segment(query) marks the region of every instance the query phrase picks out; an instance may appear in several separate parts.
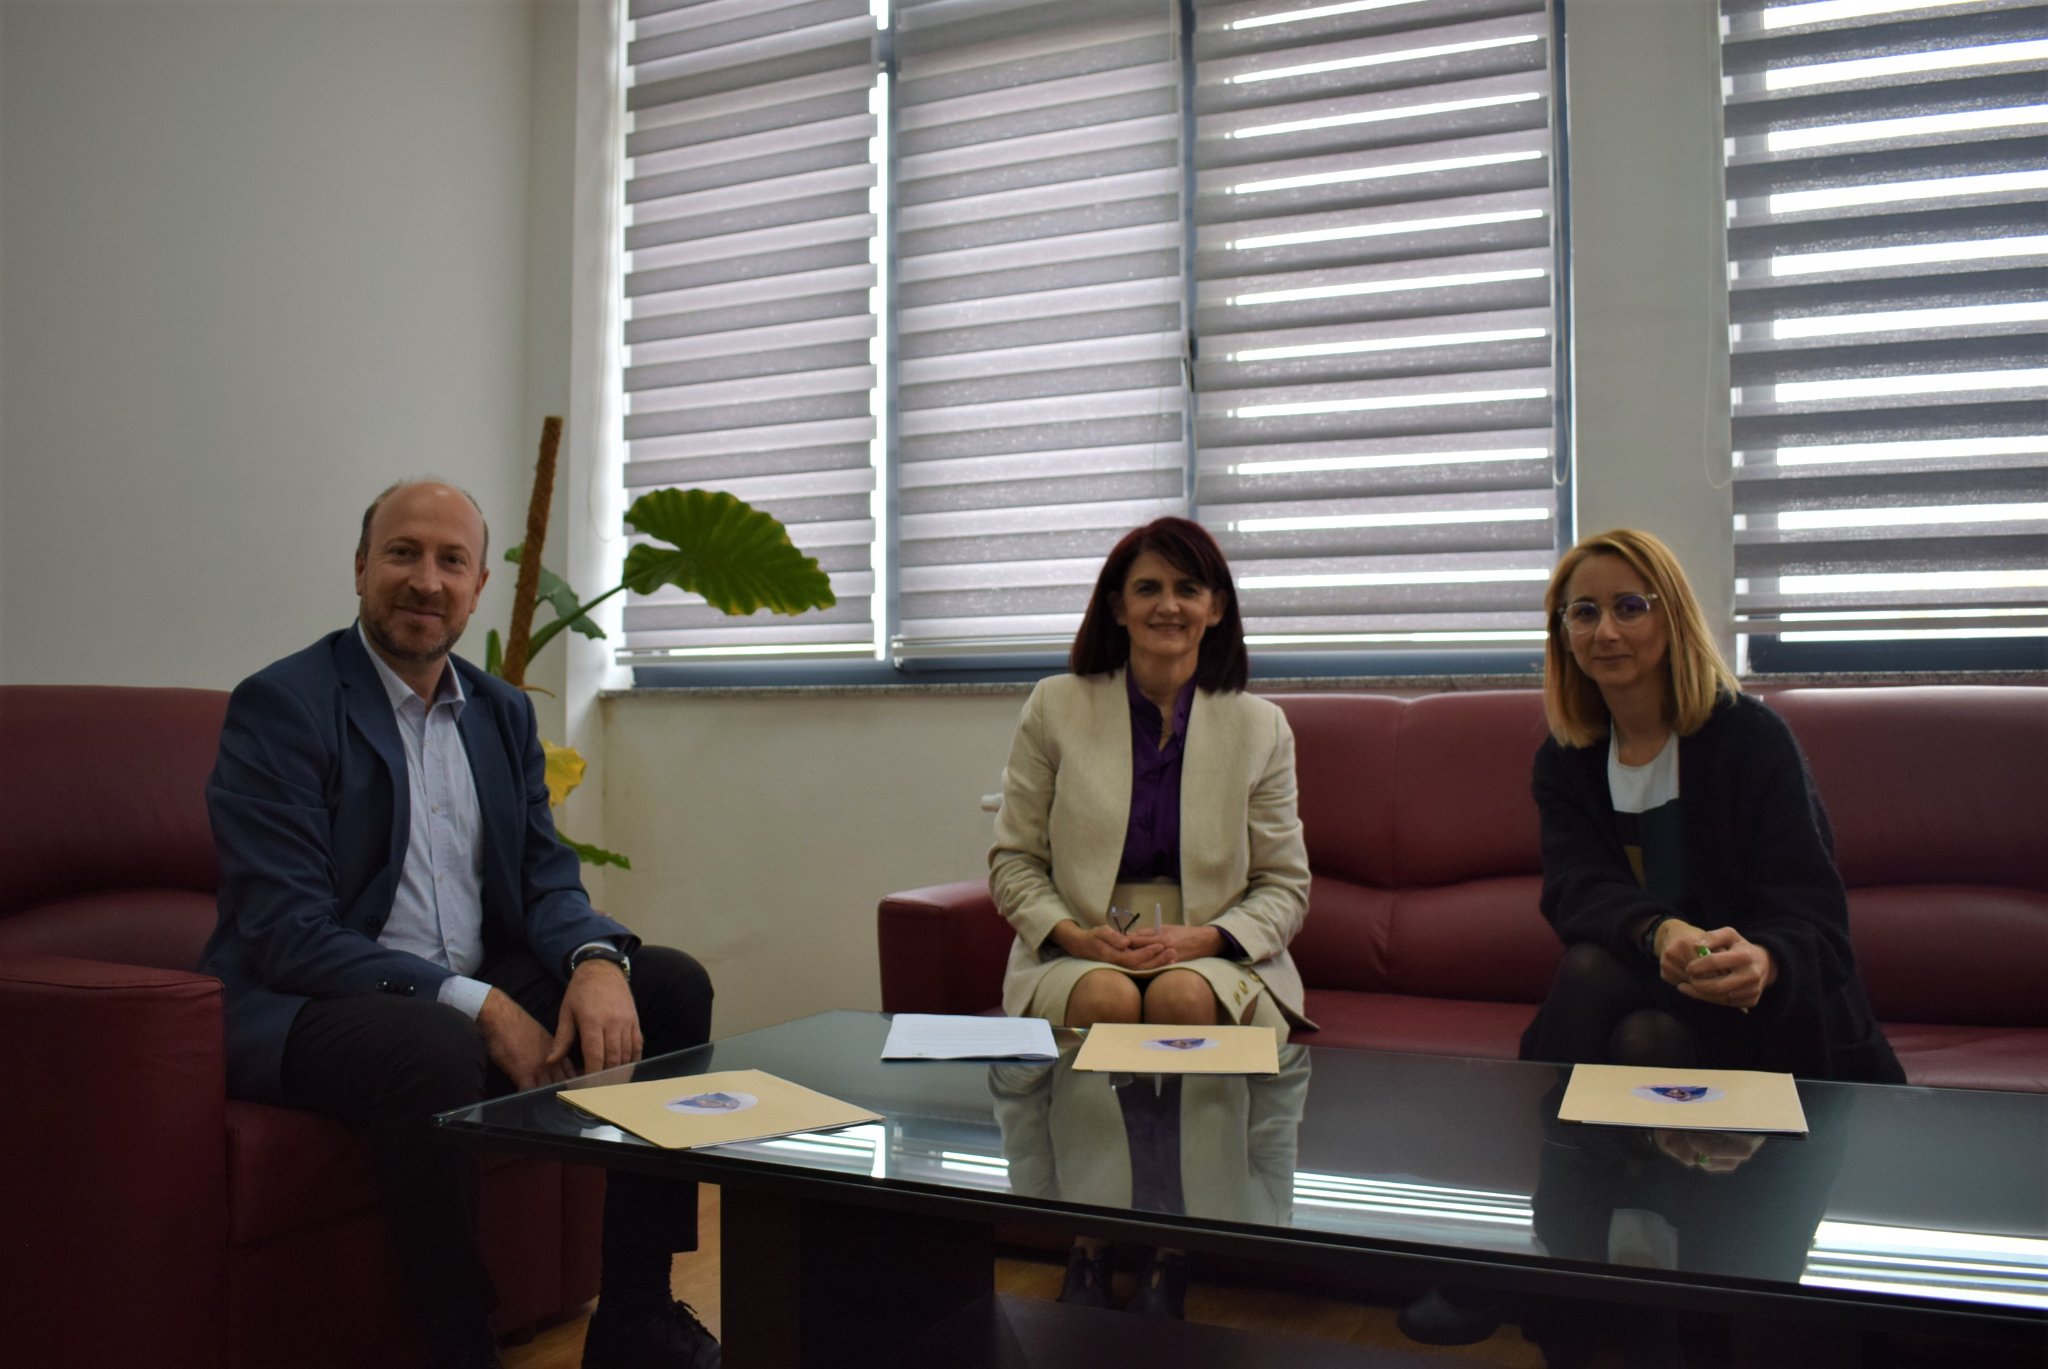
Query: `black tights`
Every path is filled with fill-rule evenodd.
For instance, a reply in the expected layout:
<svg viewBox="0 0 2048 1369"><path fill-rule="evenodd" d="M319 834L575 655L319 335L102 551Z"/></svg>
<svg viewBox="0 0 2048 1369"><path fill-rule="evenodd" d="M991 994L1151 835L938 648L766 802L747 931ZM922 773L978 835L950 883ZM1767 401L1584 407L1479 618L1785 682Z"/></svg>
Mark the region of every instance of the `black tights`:
<svg viewBox="0 0 2048 1369"><path fill-rule="evenodd" d="M1567 948L1539 1015L1523 1038L1522 1058L1567 1063L1587 1063L1687 1068L1697 1066L1700 1045L1691 1028L1657 1002L1660 983L1634 971L1602 946L1583 942Z"/></svg>

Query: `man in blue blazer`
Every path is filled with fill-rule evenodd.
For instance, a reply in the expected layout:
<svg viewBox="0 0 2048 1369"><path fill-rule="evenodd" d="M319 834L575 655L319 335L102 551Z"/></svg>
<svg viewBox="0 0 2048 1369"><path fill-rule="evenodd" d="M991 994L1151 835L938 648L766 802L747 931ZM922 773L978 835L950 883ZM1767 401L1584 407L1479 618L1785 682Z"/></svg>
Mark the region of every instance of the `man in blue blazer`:
<svg viewBox="0 0 2048 1369"><path fill-rule="evenodd" d="M498 1365L487 1319L496 1299L474 1238L475 1169L432 1136L431 1115L514 1087L529 1088L707 1041L713 992L701 965L679 951L649 946L589 905L574 853L555 838L532 706L524 694L450 654L485 586L488 531L473 498L444 483L395 484L366 510L354 561L359 621L245 680L232 695L207 799L221 867L219 922L201 964L225 984L228 1090L237 1097L318 1111L366 1127L383 1176L402 1257L445 1366ZM671 1253L695 1246L696 1187L618 1173L608 1184L600 1302L585 1343L584 1369L717 1365L718 1343L668 1291Z"/></svg>

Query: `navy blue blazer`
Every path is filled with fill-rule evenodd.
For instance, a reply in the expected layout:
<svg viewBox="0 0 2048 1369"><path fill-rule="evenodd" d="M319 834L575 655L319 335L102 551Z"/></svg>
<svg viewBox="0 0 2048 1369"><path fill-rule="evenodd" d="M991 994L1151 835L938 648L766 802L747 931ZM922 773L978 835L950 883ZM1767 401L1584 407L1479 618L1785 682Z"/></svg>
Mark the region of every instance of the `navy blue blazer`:
<svg viewBox="0 0 2048 1369"><path fill-rule="evenodd" d="M308 999L385 992L433 1000L451 971L376 941L391 912L408 842L410 794L400 733L385 688L353 624L243 681L231 698L206 798L220 865L217 925L199 965L225 985L226 1068L232 1097L279 1102L282 1050L297 1012ZM533 708L524 693L451 656L468 698L458 724L478 796L482 842L482 913L486 959L520 948L563 977L569 952L592 939L615 938L629 952L639 944L623 926L593 910L581 883L577 856L554 835Z"/></svg>

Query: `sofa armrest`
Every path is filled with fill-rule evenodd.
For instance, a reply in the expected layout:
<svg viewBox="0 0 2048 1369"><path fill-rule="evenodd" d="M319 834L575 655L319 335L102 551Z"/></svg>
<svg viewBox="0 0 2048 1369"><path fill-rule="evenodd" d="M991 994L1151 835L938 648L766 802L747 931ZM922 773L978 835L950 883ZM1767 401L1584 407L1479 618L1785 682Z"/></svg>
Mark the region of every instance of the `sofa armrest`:
<svg viewBox="0 0 2048 1369"><path fill-rule="evenodd" d="M1015 934L996 911L985 881L968 881L899 892L883 898L877 911L883 1011L963 1014L988 1012L999 1007L1004 969Z"/></svg>
<svg viewBox="0 0 2048 1369"><path fill-rule="evenodd" d="M216 979L191 973L45 955L0 956L0 1074L10 1090L9 1121L0 1130L0 1170L9 1176L9 1230L32 1238L0 1242L0 1283L10 1303L34 1314L9 1319L18 1363L56 1366L131 1363L140 1343L150 1364L196 1367L220 1362L226 1225L225 1084L221 985ZM119 1316L109 1316L109 1296L119 1304Z"/></svg>

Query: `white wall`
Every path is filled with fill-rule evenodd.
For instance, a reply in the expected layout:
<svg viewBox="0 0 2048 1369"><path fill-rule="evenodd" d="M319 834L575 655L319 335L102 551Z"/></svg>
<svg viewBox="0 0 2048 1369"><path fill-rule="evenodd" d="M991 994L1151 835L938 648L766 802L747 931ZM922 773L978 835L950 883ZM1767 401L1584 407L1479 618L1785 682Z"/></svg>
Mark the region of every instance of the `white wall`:
<svg viewBox="0 0 2048 1369"><path fill-rule="evenodd" d="M1685 566L1710 623L1732 623L1730 443L1718 28L1715 0L1569 0L1566 47L1573 289L1576 509L1581 536L1625 525L1651 530L1669 543ZM1731 628L1721 643L1732 654Z"/></svg>
<svg viewBox="0 0 2048 1369"><path fill-rule="evenodd" d="M0 655L0 681L225 685L352 617L351 558L359 510L390 479L432 470L473 489L503 546L522 525L539 408L558 401L563 358L528 354L529 246L558 251L567 209L551 216L532 194L535 10L523 0L298 0L294 3L4 0L0 23ZM512 568L503 566L471 631L504 621ZM568 185L567 149L544 139L542 163ZM543 313L567 318L567 301L545 298Z"/></svg>
<svg viewBox="0 0 2048 1369"><path fill-rule="evenodd" d="M607 840L634 861L631 873L607 872L606 906L646 938L688 948L711 968L718 995L713 1028L722 1036L832 1007L879 1007L875 910L885 892L984 875L991 818L978 807L980 795L997 789L1023 694L693 697L666 693L612 698L606 705L605 799Z"/></svg>

